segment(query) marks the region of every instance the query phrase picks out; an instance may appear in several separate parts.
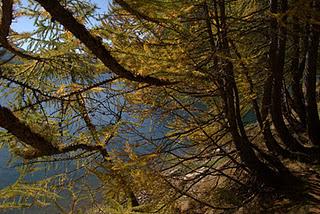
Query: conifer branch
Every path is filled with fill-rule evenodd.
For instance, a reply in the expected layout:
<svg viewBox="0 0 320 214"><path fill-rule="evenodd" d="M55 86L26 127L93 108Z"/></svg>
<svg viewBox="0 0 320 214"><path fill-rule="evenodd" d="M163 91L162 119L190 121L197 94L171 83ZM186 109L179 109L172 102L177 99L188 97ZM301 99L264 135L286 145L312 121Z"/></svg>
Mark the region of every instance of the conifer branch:
<svg viewBox="0 0 320 214"><path fill-rule="evenodd" d="M151 84L151 85L162 86L172 84L171 82L153 77L149 76L143 76L138 74L134 74L130 71L125 68L113 57L100 40L90 33L83 24L81 24L76 20L71 12L66 9L56 0L36 0L53 18L59 22L85 45L94 55L102 61L104 65L108 67L114 73L121 77L132 81Z"/></svg>
<svg viewBox="0 0 320 214"><path fill-rule="evenodd" d="M2 40L2 37L7 37L9 34L10 28L11 22L12 24L13 14L13 0L2 0L2 13L0 27L0 36Z"/></svg>
<svg viewBox="0 0 320 214"><path fill-rule="evenodd" d="M131 14L136 16L138 18L151 22L158 24L163 24L161 23L166 20L162 19L159 19L153 18L142 13L133 7L129 5L126 1L122 0L115 0L116 3L120 5L120 6ZM162 22L159 21L161 20Z"/></svg>
<svg viewBox="0 0 320 214"><path fill-rule="evenodd" d="M12 111L7 108L1 106L0 109L0 126L16 137L23 142L42 153L45 155L48 155L52 153L57 151L57 148L50 142L44 138L44 137L37 133L31 130L31 128L18 119L12 112Z"/></svg>
<svg viewBox="0 0 320 214"><path fill-rule="evenodd" d="M100 145L91 145L79 143L70 145L57 144L57 145L47 139L39 134L31 130L29 126L25 124L14 115L12 111L5 107L0 107L0 127L6 129L9 133L13 135L21 141L32 148L25 151L20 151L18 154L26 159L32 159L45 156L49 156L66 153L79 150L84 150L90 152L95 151L99 151L104 157L106 154L106 150Z"/></svg>
<svg viewBox="0 0 320 214"><path fill-rule="evenodd" d="M25 58L31 60L41 60L41 58L27 54L26 54L22 52L11 44L10 43L7 38L9 36L10 28L13 18L13 0L2 0L2 14L0 24L0 42L2 46L14 54L20 57Z"/></svg>

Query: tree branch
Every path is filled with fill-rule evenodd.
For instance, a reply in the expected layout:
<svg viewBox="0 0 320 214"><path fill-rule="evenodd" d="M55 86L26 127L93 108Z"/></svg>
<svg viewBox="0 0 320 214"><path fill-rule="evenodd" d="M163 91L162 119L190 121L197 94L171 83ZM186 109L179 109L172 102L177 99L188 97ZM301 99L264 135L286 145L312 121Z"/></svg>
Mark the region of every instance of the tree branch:
<svg viewBox="0 0 320 214"><path fill-rule="evenodd" d="M159 86L167 85L172 83L168 81L149 76L145 76L134 74L122 66L117 61L110 53L99 39L98 39L89 32L84 25L80 24L73 16L71 12L66 9L56 0L34 0L43 6L46 11L49 12L52 17L59 22L76 37L96 56L113 72L119 76L126 79L138 82Z"/></svg>
<svg viewBox="0 0 320 214"><path fill-rule="evenodd" d="M0 105L0 126L5 129L16 137L23 142L37 150L41 151L44 155L57 151L57 149L52 143L47 141L44 137L39 134L32 131L29 126L28 126L19 120L8 108L2 107Z"/></svg>
<svg viewBox="0 0 320 214"><path fill-rule="evenodd" d="M2 13L0 25L0 42L4 48L5 48L14 54L23 58L29 59L32 60L41 60L41 58L39 57L32 56L28 54L26 54L22 52L17 48L11 45L8 40L7 38L9 34L10 30L10 28L13 18L13 0L2 0Z"/></svg>
<svg viewBox="0 0 320 214"><path fill-rule="evenodd" d="M160 19L156 19L148 16L142 13L136 9L130 6L126 1L122 0L116 0L114 1L118 4L124 9L131 14L137 17L138 18L151 22L158 24L162 24L160 22ZM161 21L164 21L162 18Z"/></svg>
<svg viewBox="0 0 320 214"><path fill-rule="evenodd" d="M2 0L2 14L0 26L0 38L9 36L10 26L12 22L13 16L12 11L13 13L13 0Z"/></svg>
<svg viewBox="0 0 320 214"><path fill-rule="evenodd" d="M61 145L56 145L45 138L39 134L31 130L31 128L18 119L12 112L12 111L7 108L0 106L0 126L19 139L19 140L32 147L33 148L26 151L22 151L18 152L18 156L19 155L26 159L32 159L45 156L50 156L54 155L67 153L72 151L83 150L91 152L94 151L100 151L101 155L105 157L107 153L104 147L100 145L92 145L84 144L78 143L80 144L67 145L59 144Z"/></svg>

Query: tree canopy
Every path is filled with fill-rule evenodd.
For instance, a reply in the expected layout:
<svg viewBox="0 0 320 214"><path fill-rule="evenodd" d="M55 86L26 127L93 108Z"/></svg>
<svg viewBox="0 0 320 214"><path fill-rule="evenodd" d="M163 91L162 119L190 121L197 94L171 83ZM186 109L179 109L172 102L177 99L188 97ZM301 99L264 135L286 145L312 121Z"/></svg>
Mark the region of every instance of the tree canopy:
<svg viewBox="0 0 320 214"><path fill-rule="evenodd" d="M2 207L7 208L55 205L61 212L81 213L85 204L90 204L92 213L119 213L152 212L175 213L183 211L188 203L188 211L192 213L235 211L249 203L257 197L276 193L296 203L319 203L319 180L312 180L319 172L320 148L319 89L318 85L320 26L320 3L316 0L240 0L156 0L113 0L106 12L100 12L94 2L73 0L31 0L27 2L16 0L1 0L0 40L0 112L1 142L10 152L22 175L16 183L0 191ZM51 171L51 162L61 167L65 161L72 164L64 167L62 171L30 183L27 176L40 168ZM27 32L15 32L11 25L22 17L30 19L35 28ZM70 192L71 207L62 206L59 201L62 191ZM79 173L84 180L97 179L92 186L73 175ZM40 191L39 195L32 195L32 191Z"/></svg>

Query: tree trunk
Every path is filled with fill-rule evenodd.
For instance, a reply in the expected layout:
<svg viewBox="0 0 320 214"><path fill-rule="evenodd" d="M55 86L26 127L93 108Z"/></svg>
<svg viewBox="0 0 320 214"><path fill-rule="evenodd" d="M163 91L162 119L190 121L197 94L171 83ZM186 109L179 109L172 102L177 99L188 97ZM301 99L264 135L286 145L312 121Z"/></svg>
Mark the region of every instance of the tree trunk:
<svg viewBox="0 0 320 214"><path fill-rule="evenodd" d="M301 29L297 21L296 20L293 26L294 35L293 36L293 46L294 52L291 66L292 78L292 93L293 107L299 117L300 121L301 127L304 131L306 128L306 113L304 95L303 96L302 85L303 73L305 65L306 57L305 58L305 53L301 53L300 46L300 41L301 39L299 33ZM308 35L304 40L302 45L306 48L307 48L308 42ZM304 33L308 34L308 27L306 27L306 32ZM299 58L302 57L302 59Z"/></svg>
<svg viewBox="0 0 320 214"><path fill-rule="evenodd" d="M283 143L290 149L294 152L299 152L308 153L308 150L299 143L292 135L287 127L283 118L282 103L282 87L284 68L286 44L287 29L283 26L279 27L276 19L272 17L271 24L271 28L273 32L271 32L270 57L270 61L272 77L273 78L272 83L271 108L271 114L273 123ZM271 5L270 9L273 14L278 12L278 5L277 0L271 0ZM282 0L281 3L281 13L286 13L288 5L286 0ZM275 33L274 30L276 29L280 29ZM285 17L283 21L285 22Z"/></svg>
<svg viewBox="0 0 320 214"><path fill-rule="evenodd" d="M220 88L225 107L225 111L228 122L229 130L236 148L238 151L242 162L246 164L247 166L257 177L268 185L283 190L293 186L292 185L291 181L297 185L297 179L287 170L283 170L283 165L276 171L272 169L266 164L261 161L256 155L248 138L243 124L240 112L239 96L237 87L234 76L233 66L231 62L225 59L221 59L224 73L221 79L221 86ZM225 9L225 4L224 0L219 0L218 2L220 10L221 28L218 32L221 33L220 42L221 51L228 55L230 54L228 38L227 37L227 33Z"/></svg>
<svg viewBox="0 0 320 214"><path fill-rule="evenodd" d="M307 122L308 134L311 141L314 145L320 145L320 123L317 105L316 96L316 85L317 63L318 52L320 33L319 34L320 27L316 24L312 24L311 26L310 39L310 43L308 49L306 69L305 79L306 97L306 102ZM315 7L315 12L320 9L320 4L318 0L314 1Z"/></svg>

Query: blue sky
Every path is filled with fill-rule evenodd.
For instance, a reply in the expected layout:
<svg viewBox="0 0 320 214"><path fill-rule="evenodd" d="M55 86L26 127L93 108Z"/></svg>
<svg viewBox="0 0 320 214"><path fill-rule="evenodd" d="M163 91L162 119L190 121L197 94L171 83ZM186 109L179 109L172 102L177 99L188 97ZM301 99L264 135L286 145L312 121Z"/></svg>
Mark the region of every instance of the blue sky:
<svg viewBox="0 0 320 214"><path fill-rule="evenodd" d="M16 31L20 33L21 32L31 31L34 29L33 22L33 21L28 18L23 17L25 18L21 18L14 20L14 22L12 24L12 28ZM101 12L105 12L108 8L109 3L113 0L91 0L91 2L94 2L99 7ZM27 5L27 0L21 0L22 4Z"/></svg>

